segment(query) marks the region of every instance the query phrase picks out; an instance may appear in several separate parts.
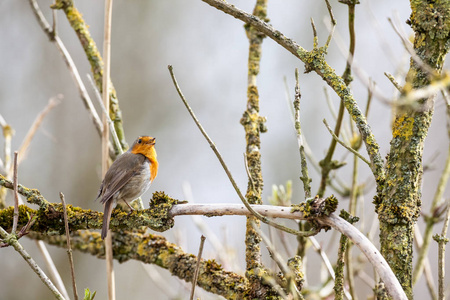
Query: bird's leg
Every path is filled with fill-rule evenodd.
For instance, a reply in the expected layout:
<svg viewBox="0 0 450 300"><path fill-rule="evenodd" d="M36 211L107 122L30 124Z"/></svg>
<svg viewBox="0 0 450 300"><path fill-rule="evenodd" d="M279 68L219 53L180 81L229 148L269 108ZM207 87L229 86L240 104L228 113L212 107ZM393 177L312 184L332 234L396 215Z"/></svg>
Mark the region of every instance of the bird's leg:
<svg viewBox="0 0 450 300"><path fill-rule="evenodd" d="M127 201L123 199L123 200L127 205L130 209L131 210L130 213L134 211L135 210Z"/></svg>

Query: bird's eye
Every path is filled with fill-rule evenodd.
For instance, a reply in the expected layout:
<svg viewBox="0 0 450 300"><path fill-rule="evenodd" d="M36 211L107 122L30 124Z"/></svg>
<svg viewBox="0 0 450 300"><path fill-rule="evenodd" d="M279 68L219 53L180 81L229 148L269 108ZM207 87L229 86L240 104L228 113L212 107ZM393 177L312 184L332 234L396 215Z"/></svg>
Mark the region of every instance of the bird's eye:
<svg viewBox="0 0 450 300"><path fill-rule="evenodd" d="M142 143L142 139L139 139L138 142L140 145Z"/></svg>

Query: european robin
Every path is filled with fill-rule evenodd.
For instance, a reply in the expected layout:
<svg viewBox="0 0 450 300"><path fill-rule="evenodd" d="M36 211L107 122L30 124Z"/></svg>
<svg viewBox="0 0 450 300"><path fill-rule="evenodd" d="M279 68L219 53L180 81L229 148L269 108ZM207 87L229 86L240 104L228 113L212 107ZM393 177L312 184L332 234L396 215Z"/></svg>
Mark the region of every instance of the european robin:
<svg viewBox="0 0 450 300"><path fill-rule="evenodd" d="M103 240L107 235L113 206L121 199L132 209L127 201L131 201L139 197L148 190L152 182L157 175L158 167L157 156L155 148L155 138L148 136L139 136L128 151L119 156L113 163L106 173L101 185L97 198L101 197L100 201L104 206L104 212L101 236Z"/></svg>

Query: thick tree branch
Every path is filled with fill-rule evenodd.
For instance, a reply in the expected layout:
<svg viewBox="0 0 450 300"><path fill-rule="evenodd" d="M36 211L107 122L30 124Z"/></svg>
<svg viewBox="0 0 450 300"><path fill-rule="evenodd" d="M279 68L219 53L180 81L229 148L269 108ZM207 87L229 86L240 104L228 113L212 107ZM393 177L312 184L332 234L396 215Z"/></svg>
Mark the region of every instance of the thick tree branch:
<svg viewBox="0 0 450 300"><path fill-rule="evenodd" d="M124 232L116 233L112 232L113 244L113 257L121 263L130 260L136 260L144 263L155 264L170 271L172 275L176 276L185 281L190 283L193 278L197 263L197 259L195 255L185 252L177 245L169 242L162 236L151 234L144 234L141 232ZM212 293L223 296L227 299L243 299L249 288L247 281L244 277L232 272L225 271L218 263L213 260L208 260L202 259L200 262L200 274L197 281L198 286ZM87 231L79 231L72 233L71 241L72 248L79 251L104 258L104 244L100 237L100 233ZM30 238L42 240L50 244L65 248L66 242L66 238L64 235L60 236L51 236L35 232L28 234Z"/></svg>

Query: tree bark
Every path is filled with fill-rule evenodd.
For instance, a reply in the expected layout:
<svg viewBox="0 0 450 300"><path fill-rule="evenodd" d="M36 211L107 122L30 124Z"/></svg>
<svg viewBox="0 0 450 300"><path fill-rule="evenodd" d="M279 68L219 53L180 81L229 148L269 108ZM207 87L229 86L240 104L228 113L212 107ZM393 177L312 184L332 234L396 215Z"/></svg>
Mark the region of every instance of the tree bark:
<svg viewBox="0 0 450 300"><path fill-rule="evenodd" d="M385 182L380 186L381 198L375 200L376 208L380 222L380 235L381 251L402 285L409 299L413 299L412 282L412 266L414 225L420 213L421 201L421 188L423 168L422 159L424 141L430 125L434 109L435 92L432 96L414 101L408 101L408 94L412 91L425 87L440 76L445 56L448 52L450 3L446 1L437 1L432 3L427 1L411 1L412 12L409 22L415 33L414 44L414 51L424 64L411 59L410 67L402 93L404 101L398 105L392 130L392 136L390 151L387 158Z"/></svg>

